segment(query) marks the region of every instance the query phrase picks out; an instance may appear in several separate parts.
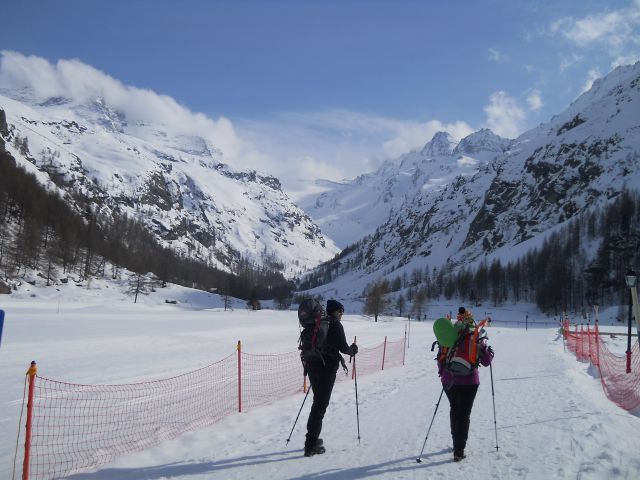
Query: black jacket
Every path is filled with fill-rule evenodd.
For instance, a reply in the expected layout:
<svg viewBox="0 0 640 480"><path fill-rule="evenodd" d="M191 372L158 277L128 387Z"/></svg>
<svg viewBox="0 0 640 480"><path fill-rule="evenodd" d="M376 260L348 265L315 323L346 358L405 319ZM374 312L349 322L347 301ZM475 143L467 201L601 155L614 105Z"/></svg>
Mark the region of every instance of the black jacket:
<svg viewBox="0 0 640 480"><path fill-rule="evenodd" d="M347 342L343 326L341 321L330 316L328 316L329 324L326 345L323 355L326 365L338 365L340 358L340 353L351 356L353 353L351 348Z"/></svg>

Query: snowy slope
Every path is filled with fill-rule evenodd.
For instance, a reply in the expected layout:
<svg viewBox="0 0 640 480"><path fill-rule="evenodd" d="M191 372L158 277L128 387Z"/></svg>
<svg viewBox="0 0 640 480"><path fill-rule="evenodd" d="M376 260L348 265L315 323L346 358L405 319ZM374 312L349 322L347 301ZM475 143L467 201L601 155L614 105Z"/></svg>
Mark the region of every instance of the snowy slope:
<svg viewBox="0 0 640 480"><path fill-rule="evenodd" d="M284 444L302 401L302 394L228 417L207 429L191 432L143 452L123 457L98 471L74 476L81 479L120 480L175 478L194 479L292 479L297 478L352 479L371 478L390 479L453 478L461 475L476 479L548 478L569 479L633 479L640 470L640 461L635 454L640 418L615 407L605 396L599 381L564 348L555 326L540 326L526 331L520 326L501 322L520 320L528 313L531 321L546 321L527 305L511 306L489 312L497 325L489 330L490 341L497 353L493 368L499 453L497 453L489 369L480 370L482 383L473 409L467 459L459 464L451 462L447 401L443 396L420 465L414 461L421 449L441 389L429 347L433 339L431 322L412 323L406 366L358 378L358 390L361 444L357 442L354 389L352 382L337 383L322 431L328 454L311 458L301 455L308 402L288 447ZM116 383L166 377L201 366L231 353L237 340L242 338L246 352L277 353L295 349L297 334L294 312L236 310L230 313L202 307L219 305L212 295L198 293L197 307L187 308L189 293L184 289L182 307L160 305L162 298L145 297L145 305L122 304L115 289L87 290L67 286L67 290L41 289L2 300L7 316L0 356L1 385L0 476L10 479L24 373L31 359L37 359L43 376L84 383ZM404 334L405 322L398 319L374 324L356 315L347 315L344 322L347 335L358 335L360 345L376 344L384 334L393 339ZM624 340L609 339L610 348L622 355ZM457 304L433 306L435 316L455 308Z"/></svg>
<svg viewBox="0 0 640 480"><path fill-rule="evenodd" d="M372 233L391 216L403 214L404 204L419 196L429 195L452 182L457 176L470 176L488 162L505 151L510 143L487 129L483 129L468 136L458 142L445 132L437 132L422 149L410 152L393 161L387 161L375 172L362 175L353 180L339 183L320 180L315 183L325 190L322 194L300 198L299 205L312 216L325 233L343 248Z"/></svg>
<svg viewBox="0 0 640 480"><path fill-rule="evenodd" d="M8 126L6 148L19 162L38 175L39 179L53 188L53 180L62 191L87 197L95 210L105 214L115 211L123 211L144 221L164 244L223 269L230 271L241 256L261 262L268 258L283 265L284 273L290 276L330 258L338 251L332 241L324 236L308 215L295 205L282 190L277 178L254 171L238 171L224 163L223 153L211 141L199 135L180 132L165 125L128 119L125 114L110 107L104 99L80 100L56 97L42 100L30 89L0 91L0 109L5 110ZM27 139L28 152L15 147L15 139Z"/></svg>
<svg viewBox="0 0 640 480"><path fill-rule="evenodd" d="M619 67L577 99L566 111L509 143L485 131L477 132L475 145L464 139L446 156L427 161L410 161L411 156L404 159L399 165L415 165L411 183L403 184L404 197L389 210L385 221L339 261L343 264L351 262L359 265L325 287L359 294L364 284L380 276L382 272L409 273L415 268L472 265L487 257L510 258L512 249L525 241L540 238L548 231L589 209L605 204L625 189L640 187L640 63L631 66ZM309 211L322 226L324 219L311 207ZM394 170L390 178L403 179L401 170ZM358 195L356 185L352 184L352 196ZM385 214L377 211L376 221ZM459 162L456 168L450 167L454 161ZM439 148L437 152L446 153L447 149Z"/></svg>

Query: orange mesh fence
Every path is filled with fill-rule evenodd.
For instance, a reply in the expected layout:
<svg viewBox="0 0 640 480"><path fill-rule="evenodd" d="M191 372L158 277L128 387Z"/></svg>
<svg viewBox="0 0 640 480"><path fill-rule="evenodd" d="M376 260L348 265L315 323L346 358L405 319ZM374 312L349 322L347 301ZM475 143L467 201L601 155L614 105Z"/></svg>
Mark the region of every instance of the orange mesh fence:
<svg viewBox="0 0 640 480"><path fill-rule="evenodd" d="M56 381L36 376L34 393L29 478L40 479L61 478L106 463L125 453L144 449L189 430L209 425L237 410L237 363L233 354L225 359L195 371L167 379L126 385L80 385Z"/></svg>
<svg viewBox="0 0 640 480"><path fill-rule="evenodd" d="M298 352L269 355L258 355L245 353L238 351L217 362L194 371L166 379L131 384L111 385L83 385L57 381L35 375L33 379L33 396L29 399L30 441L26 442L24 470L30 479L55 479L94 469L126 453L142 450L191 430L211 425L229 414L272 402L303 390L303 371ZM404 339L385 344L370 348L361 347L358 356L358 376L382 370L383 351L385 355L385 368L402 365L404 356ZM344 380L352 376L338 375L338 379Z"/></svg>
<svg viewBox="0 0 640 480"><path fill-rule="evenodd" d="M611 400L622 408L629 411L634 409L640 406L640 349L637 340L631 349L631 365L630 372L626 374L626 356L621 357L613 354L605 347L601 343L599 361L599 367L603 387L607 395Z"/></svg>
<svg viewBox="0 0 640 480"><path fill-rule="evenodd" d="M404 365L405 342L403 338L395 341L387 341L384 368L391 368Z"/></svg>
<svg viewBox="0 0 640 480"><path fill-rule="evenodd" d="M248 408L266 404L278 399L300 392L303 387L303 371L299 353L296 351L283 354L271 355L264 355L242 354L242 388L241 392L242 400L242 411ZM237 391L233 393L237 396Z"/></svg>
<svg viewBox="0 0 640 480"><path fill-rule="evenodd" d="M598 370L603 388L608 398L622 408L629 411L640 407L640 346L636 339L630 353L630 359L626 354L621 356L613 353L609 350L598 331L598 325L593 330L588 326L586 330L582 325L578 331L577 325L573 333L568 327L568 323L565 323L565 332L568 348L575 354L577 359L591 362Z"/></svg>
<svg viewBox="0 0 640 480"><path fill-rule="evenodd" d="M377 346L369 348L359 348L358 355L356 356L357 366L357 375L365 375L382 370L382 362L384 350L384 343ZM352 378L351 374L348 378ZM338 377L344 377L343 375Z"/></svg>

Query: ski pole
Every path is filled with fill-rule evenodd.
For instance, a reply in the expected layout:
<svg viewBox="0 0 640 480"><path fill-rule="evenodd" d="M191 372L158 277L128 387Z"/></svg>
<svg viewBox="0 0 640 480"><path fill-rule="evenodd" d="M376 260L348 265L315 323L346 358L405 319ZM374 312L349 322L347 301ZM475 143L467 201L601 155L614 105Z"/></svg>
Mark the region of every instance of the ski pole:
<svg viewBox="0 0 640 480"><path fill-rule="evenodd" d="M427 432L421 451L417 459L416 460L417 463L421 463L422 459L421 458L425 448L429 434L433 424L442 396L444 392L444 387L443 385L437 404L436 402L436 407Z"/></svg>
<svg viewBox="0 0 640 480"><path fill-rule="evenodd" d="M494 386L492 370L492 366L490 363L491 384L492 392L493 408L494 420L494 424L496 443L496 451L498 452L499 448L498 444L497 427L496 413L495 404L495 399Z"/></svg>
<svg viewBox="0 0 640 480"><path fill-rule="evenodd" d="M359 419L359 411L358 400L357 379L356 358L354 355L353 360L353 370L354 376L355 392L356 404L357 426L358 440L360 446L360 442L361 438L360 436ZM356 338L354 335L354 345L356 342Z"/></svg>
<svg viewBox="0 0 640 480"><path fill-rule="evenodd" d="M311 386L310 386L306 393L299 411L295 420L289 436L286 441L287 446L289 442L300 415L305 402L311 390Z"/></svg>

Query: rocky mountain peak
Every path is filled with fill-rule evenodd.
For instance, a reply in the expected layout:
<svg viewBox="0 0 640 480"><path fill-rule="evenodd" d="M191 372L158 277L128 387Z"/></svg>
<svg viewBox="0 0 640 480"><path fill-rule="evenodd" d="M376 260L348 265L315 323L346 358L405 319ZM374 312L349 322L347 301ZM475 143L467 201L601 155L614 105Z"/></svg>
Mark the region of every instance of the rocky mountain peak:
<svg viewBox="0 0 640 480"><path fill-rule="evenodd" d="M440 131L435 133L431 140L424 146L420 154L426 158L430 158L438 156L450 155L457 144L457 142L448 132Z"/></svg>
<svg viewBox="0 0 640 480"><path fill-rule="evenodd" d="M23 103L24 94L0 97L0 140L21 165L36 171L39 181L57 187L72 203L76 197L107 216L112 211L123 212L142 221L164 246L171 246L176 252L228 271L233 271L238 262L249 259L259 263L268 261L279 267L286 276L293 276L334 256L339 251L332 241L326 238L308 215L292 202L282 190L280 181L271 175L250 170L239 170L221 162L222 152L209 140L196 133L179 133L161 123L133 120L101 98L68 102L57 100ZM16 148L19 139L24 148Z"/></svg>
<svg viewBox="0 0 640 480"><path fill-rule="evenodd" d="M626 189L637 189L640 181L640 62L632 66L618 68L548 122L526 132L515 140L503 139L486 128L472 134L456 145L446 132L438 132L422 151L409 153L399 159L397 170L378 183L373 191L395 194L387 204L371 194L367 212L359 212L359 218L370 218L371 213L386 217L357 242L352 244L340 258L341 265L351 264L351 270L340 275L373 280L383 272L387 275L409 273L415 268L438 267L446 264L449 269L472 266L491 258L512 259L539 245L546 233L583 213L609 204ZM363 192L353 188L347 193L356 199L346 207L365 204ZM345 280L337 276L332 281L337 283ZM336 207L332 206L331 214L336 216Z"/></svg>
<svg viewBox="0 0 640 480"><path fill-rule="evenodd" d="M506 151L512 141L508 139L501 137L490 130L490 129L485 128L473 133L462 139L453 151L453 155L473 155L482 152L502 153Z"/></svg>

